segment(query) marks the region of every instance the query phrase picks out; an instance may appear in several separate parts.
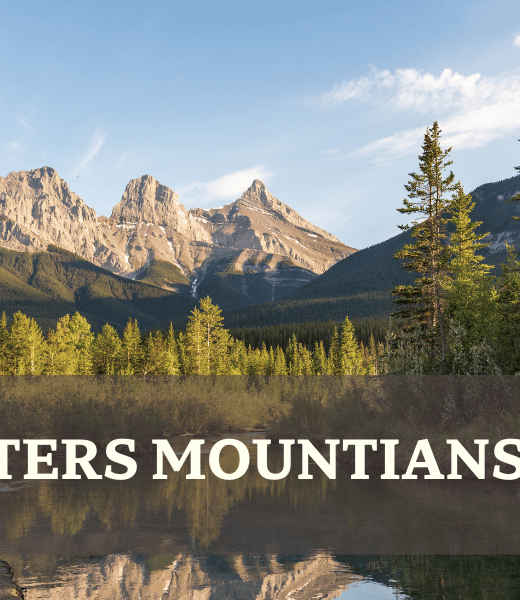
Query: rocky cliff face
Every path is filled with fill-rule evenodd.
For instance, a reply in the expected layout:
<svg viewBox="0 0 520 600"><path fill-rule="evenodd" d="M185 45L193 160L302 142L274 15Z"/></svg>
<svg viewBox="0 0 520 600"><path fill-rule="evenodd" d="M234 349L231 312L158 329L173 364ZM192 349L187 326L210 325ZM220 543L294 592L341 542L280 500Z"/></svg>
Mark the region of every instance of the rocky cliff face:
<svg viewBox="0 0 520 600"><path fill-rule="evenodd" d="M50 243L76 253L86 259L115 273L124 272L125 265L118 248L115 247L110 234L96 216L95 211L86 205L79 196L72 192L54 169L47 167L30 171L11 173L5 178L0 177L0 245L19 251L45 250Z"/></svg>
<svg viewBox="0 0 520 600"><path fill-rule="evenodd" d="M36 170L11 173L5 178L0 177L0 245L19 251L42 251L50 244L64 248L114 273L133 279L142 279L153 260L174 264L191 282L193 299L198 297L202 281L211 282L211 275L220 277L224 274L234 274L232 306L276 299L307 282L356 250L343 244L332 235L313 225L277 199L257 179L237 201L218 209L186 209L179 201L177 194L148 175L129 182L120 201L114 208L110 218L100 217L70 190L54 169L44 167Z"/></svg>

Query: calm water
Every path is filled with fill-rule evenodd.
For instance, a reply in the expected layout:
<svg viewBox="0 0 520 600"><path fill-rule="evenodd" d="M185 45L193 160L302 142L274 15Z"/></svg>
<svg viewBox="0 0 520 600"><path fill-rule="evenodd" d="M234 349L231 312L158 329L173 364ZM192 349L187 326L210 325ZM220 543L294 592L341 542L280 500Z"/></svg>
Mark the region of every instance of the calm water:
<svg viewBox="0 0 520 600"><path fill-rule="evenodd" d="M367 481L351 481L349 469L339 470L337 480L329 480L316 470L312 482L297 479L299 454L294 452L291 475L280 481L264 481L253 467L238 481L224 481L213 477L203 460L204 480L185 480L185 472L169 474L168 480L152 480L156 462L143 460L135 477L122 483L108 480L52 481L25 481L20 477L0 485L0 557L13 567L16 581L26 589L25 598L74 599L92 598L101 599L294 599L340 598L346 600L399 598L436 599L511 599L520 597L520 486L515 482L477 481L381 481L375 477ZM221 466L230 473L236 466L235 452L222 454ZM269 456L273 472L280 469L282 455L276 450Z"/></svg>

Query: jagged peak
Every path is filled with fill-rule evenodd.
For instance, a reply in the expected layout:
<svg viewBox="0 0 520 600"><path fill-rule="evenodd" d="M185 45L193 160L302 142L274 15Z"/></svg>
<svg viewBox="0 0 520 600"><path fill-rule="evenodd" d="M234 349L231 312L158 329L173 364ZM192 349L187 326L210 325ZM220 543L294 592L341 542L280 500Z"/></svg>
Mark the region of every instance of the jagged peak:
<svg viewBox="0 0 520 600"><path fill-rule="evenodd" d="M13 177L19 179L26 177L44 179L42 178L54 179L58 179L63 181L56 170L54 168L47 166L42 167L26 171L10 172L7 177Z"/></svg>
<svg viewBox="0 0 520 600"><path fill-rule="evenodd" d="M127 185L120 201L113 209L111 218L123 222L144 220L156 224L163 224L169 222L179 212L186 212L185 208L178 202L178 195L170 188L162 184L150 175L146 174L138 178L130 180Z"/></svg>
<svg viewBox="0 0 520 600"><path fill-rule="evenodd" d="M247 202L256 203L271 208L273 207L273 201L279 204L282 204L274 198L274 197L267 189L265 185L262 181L255 179L250 186L235 203Z"/></svg>
<svg viewBox="0 0 520 600"><path fill-rule="evenodd" d="M125 191L123 194L123 199L125 195L138 193L142 195L146 195L148 200L152 199L149 192L152 190L160 190L160 194L156 194L156 200L160 202L161 197L173 195L177 198L177 194L170 188L162 184L152 176L148 174L145 174L137 178L130 180L126 186Z"/></svg>
<svg viewBox="0 0 520 600"><path fill-rule="evenodd" d="M130 180L129 184L127 184L127 188L132 182L153 182L159 184L157 185L161 185L154 177L148 174L143 174L143 175L137 178Z"/></svg>
<svg viewBox="0 0 520 600"><path fill-rule="evenodd" d="M16 181L16 185L28 185L38 195L42 192L46 194L56 195L68 205L71 201L76 204L80 203L84 204L80 197L75 194L69 187L67 183L58 173L56 169L48 166L43 166L38 168L26 171L10 172L7 176L6 180Z"/></svg>
<svg viewBox="0 0 520 600"><path fill-rule="evenodd" d="M265 186L265 185L261 180L257 179L255 179L249 189L256 188L266 189Z"/></svg>

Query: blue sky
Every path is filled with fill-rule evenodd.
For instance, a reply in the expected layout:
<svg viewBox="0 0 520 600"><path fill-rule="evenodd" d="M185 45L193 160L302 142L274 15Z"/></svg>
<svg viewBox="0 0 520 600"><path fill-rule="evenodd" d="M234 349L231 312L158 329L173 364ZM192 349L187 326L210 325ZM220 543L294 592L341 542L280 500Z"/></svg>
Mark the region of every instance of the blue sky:
<svg viewBox="0 0 520 600"><path fill-rule="evenodd" d="M147 173L176 191L185 206L216 207L237 198L258 177L275 196L346 243L360 249L396 234L403 217L395 210L402 202L409 173L418 169L417 158L425 128L438 119L446 146L452 145L453 170L468 192L480 184L511 177L520 157L520 2L506 0L421 3L416 1L314 2L96 2L3 0L0 24L0 175L49 165L99 214L109 215L129 180Z"/></svg>

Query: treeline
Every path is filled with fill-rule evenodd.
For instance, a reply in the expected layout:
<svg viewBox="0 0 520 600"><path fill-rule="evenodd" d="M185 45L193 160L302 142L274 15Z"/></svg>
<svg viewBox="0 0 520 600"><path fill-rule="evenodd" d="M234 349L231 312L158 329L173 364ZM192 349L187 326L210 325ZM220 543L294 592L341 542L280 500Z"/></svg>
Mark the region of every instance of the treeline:
<svg viewBox="0 0 520 600"><path fill-rule="evenodd" d="M260 327L250 327L230 328L229 332L235 339L240 340L248 347L261 349L265 345L267 349L280 347L286 351L294 335L298 344L302 344L308 349L314 348L315 344L322 342L327 353L331 349L335 329L340 330L343 324L343 320L329 320L327 321L314 321L299 323L290 323ZM388 319L366 318L368 319L350 319L355 331L356 340L368 347L372 336L375 341L384 343L388 335L389 329L397 333L397 327Z"/></svg>
<svg viewBox="0 0 520 600"><path fill-rule="evenodd" d="M130 319L121 335L107 323L96 337L87 320L78 313L62 316L55 329L50 329L45 338L35 320L18 311L9 327L4 313L0 321L0 375L137 375L144 376L167 375L278 375L365 374L374 375L386 372L385 351L381 338L381 324L377 329L378 341L368 324L361 328L362 335L368 338L368 342L357 341L354 327L347 317L341 325L325 324L319 338L315 325L304 326L299 329L284 329L259 332L244 332L244 340L233 336L223 326L221 312L209 297L200 301L200 306L193 311L185 331L175 332L171 325L167 332L158 331L142 336L137 322ZM322 334L327 340L327 345L323 343Z"/></svg>

